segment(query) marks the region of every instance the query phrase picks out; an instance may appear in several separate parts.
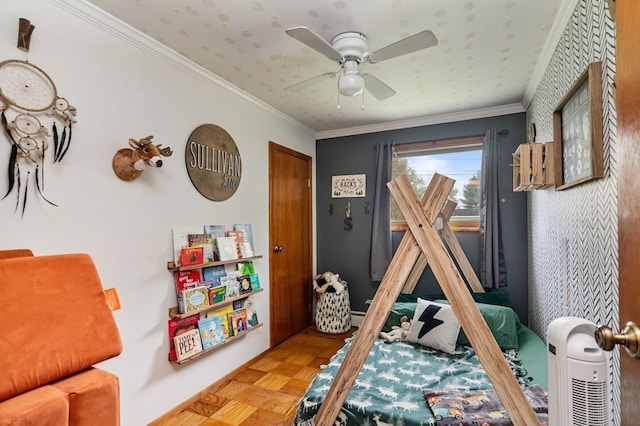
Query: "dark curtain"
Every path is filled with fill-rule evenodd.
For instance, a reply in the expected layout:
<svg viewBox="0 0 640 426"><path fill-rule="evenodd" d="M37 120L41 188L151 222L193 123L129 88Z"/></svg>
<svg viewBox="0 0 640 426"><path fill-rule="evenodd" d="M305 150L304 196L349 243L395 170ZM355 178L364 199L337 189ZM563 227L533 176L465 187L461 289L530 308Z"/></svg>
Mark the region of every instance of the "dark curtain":
<svg viewBox="0 0 640 426"><path fill-rule="evenodd" d="M499 151L497 130L493 129L487 132L483 141L483 147L481 171L480 224L480 279L485 288L499 288L507 285L507 276L503 250L500 214L500 203L498 165Z"/></svg>
<svg viewBox="0 0 640 426"><path fill-rule="evenodd" d="M380 282L385 274L392 257L392 245L390 221L390 193L387 187L387 183L391 180L392 167L391 165L393 148L391 143L379 143L375 146L376 154L376 172L373 205L373 217L370 259L370 278L372 282Z"/></svg>

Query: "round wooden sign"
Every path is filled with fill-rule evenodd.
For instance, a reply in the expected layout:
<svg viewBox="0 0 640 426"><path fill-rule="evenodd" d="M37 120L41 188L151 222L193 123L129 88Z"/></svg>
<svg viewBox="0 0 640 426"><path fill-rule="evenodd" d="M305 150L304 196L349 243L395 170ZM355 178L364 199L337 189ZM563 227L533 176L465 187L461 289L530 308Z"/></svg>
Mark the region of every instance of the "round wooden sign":
<svg viewBox="0 0 640 426"><path fill-rule="evenodd" d="M205 124L196 128L189 137L185 151L185 164L190 178L195 188L205 197L214 201L222 201L231 197L239 187L242 171L241 157L238 149L234 141L228 133L220 127L212 124Z"/></svg>

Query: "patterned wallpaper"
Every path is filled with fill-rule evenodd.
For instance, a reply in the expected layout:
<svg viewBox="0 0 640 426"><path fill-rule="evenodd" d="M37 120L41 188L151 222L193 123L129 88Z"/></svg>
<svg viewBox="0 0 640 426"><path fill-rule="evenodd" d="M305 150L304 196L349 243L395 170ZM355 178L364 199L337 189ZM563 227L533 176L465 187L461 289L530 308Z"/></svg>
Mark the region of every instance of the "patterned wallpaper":
<svg viewBox="0 0 640 426"><path fill-rule="evenodd" d="M604 177L563 191L551 189L529 192L529 316L531 328L544 338L549 323L559 316L577 316L619 330L618 307L618 257L616 112L611 90L615 72L615 24L609 16L605 0L579 0L553 55L543 78L527 111L527 123L535 122L537 131L536 142L553 141L552 115L556 106L580 74L590 62L601 61L603 65ZM618 351L610 357L613 417L614 424L620 424L619 365Z"/></svg>

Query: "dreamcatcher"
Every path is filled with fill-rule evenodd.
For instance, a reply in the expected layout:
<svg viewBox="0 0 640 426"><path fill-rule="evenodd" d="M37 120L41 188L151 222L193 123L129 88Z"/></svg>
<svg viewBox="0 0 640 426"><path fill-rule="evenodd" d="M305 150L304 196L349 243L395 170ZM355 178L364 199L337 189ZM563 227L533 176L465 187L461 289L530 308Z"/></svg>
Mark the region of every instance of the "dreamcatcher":
<svg viewBox="0 0 640 426"><path fill-rule="evenodd" d="M23 215L28 199L28 189L32 178L39 195L49 204L58 206L44 197L44 166L45 154L49 149L48 139L53 138L53 163L61 162L69 149L72 135L72 124L78 122L75 118L77 111L65 98L59 96L54 82L43 70L27 61L19 60L5 60L0 63L0 117L3 130L11 146L11 150L7 169L8 175L8 190L2 198L3 200L16 189L16 211L21 207ZM54 119L50 130L43 125L37 116L44 116ZM9 120L6 113L10 113L14 116ZM56 121L63 127L59 131Z"/></svg>

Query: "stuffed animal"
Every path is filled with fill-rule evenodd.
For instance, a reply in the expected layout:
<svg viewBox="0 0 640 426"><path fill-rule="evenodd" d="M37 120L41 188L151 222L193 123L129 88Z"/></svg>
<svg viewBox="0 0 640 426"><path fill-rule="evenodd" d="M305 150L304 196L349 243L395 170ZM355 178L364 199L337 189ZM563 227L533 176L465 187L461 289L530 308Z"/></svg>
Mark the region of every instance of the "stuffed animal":
<svg viewBox="0 0 640 426"><path fill-rule="evenodd" d="M394 325L390 332L381 332L380 337L387 343L392 343L398 341L404 341L410 329L411 323L407 316L402 316L400 319L400 326Z"/></svg>
<svg viewBox="0 0 640 426"><path fill-rule="evenodd" d="M318 293L340 293L344 290L344 286L339 278L339 274L335 274L329 271L318 275L317 275L314 281L313 286L314 290Z"/></svg>

